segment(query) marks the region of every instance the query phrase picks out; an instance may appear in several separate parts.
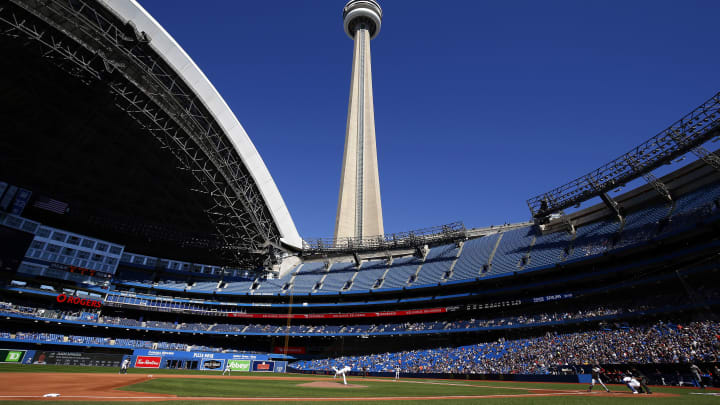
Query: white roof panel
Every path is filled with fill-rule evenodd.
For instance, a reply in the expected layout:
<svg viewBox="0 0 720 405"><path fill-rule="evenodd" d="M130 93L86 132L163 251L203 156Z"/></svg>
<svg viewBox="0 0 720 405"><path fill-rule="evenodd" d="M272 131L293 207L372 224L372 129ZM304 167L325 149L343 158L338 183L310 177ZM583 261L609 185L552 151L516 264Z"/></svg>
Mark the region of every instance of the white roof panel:
<svg viewBox="0 0 720 405"><path fill-rule="evenodd" d="M153 17L134 0L98 0L107 8L123 20L132 22L138 30L147 33L151 39L150 45L175 71L195 93L218 123L230 141L256 183L281 235L283 243L298 248L302 248L302 241L281 195L267 168L246 132L224 100L204 74L187 54Z"/></svg>

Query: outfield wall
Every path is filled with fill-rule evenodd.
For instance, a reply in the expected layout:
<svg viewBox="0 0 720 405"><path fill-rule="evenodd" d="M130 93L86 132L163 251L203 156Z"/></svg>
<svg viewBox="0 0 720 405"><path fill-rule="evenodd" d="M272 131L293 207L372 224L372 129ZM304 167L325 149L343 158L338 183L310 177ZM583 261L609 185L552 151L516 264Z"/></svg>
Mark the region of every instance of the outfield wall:
<svg viewBox="0 0 720 405"><path fill-rule="evenodd" d="M269 359L268 355L264 354L225 353L163 350L138 349L133 351L131 362L131 367L138 368L170 368L212 370L224 370L226 365L229 365L232 371L248 372L253 371L275 371L275 361Z"/></svg>
<svg viewBox="0 0 720 405"><path fill-rule="evenodd" d="M7 352L22 352L21 357L12 363L21 364L52 365L87 366L112 367L119 368L123 360L131 356L119 353L74 352L70 351L44 350L32 350L12 349ZM7 350L0 350L0 358L1 356Z"/></svg>
<svg viewBox="0 0 720 405"><path fill-rule="evenodd" d="M134 351L132 355L117 353L75 352L71 351L11 349L0 349L0 363L19 364L52 365L85 366L94 366L120 368L123 360L127 358L131 361L130 368L156 369L170 369L211 370L223 371L228 363L231 370L237 372L286 372L287 366L287 361L281 361L271 360L267 354L253 354L223 353L140 349Z"/></svg>

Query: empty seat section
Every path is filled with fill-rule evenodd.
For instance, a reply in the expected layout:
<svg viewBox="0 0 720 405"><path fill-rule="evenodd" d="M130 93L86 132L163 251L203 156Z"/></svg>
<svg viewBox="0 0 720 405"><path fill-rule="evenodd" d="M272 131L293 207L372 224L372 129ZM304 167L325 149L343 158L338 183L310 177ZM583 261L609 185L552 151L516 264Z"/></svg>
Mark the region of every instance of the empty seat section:
<svg viewBox="0 0 720 405"><path fill-rule="evenodd" d="M611 248L613 239L618 231L620 225L618 221L614 219L609 219L597 222L578 228L576 232L576 237L573 243L573 250L566 260L572 260L581 258L587 256L599 254Z"/></svg>
<svg viewBox="0 0 720 405"><path fill-rule="evenodd" d="M341 263L334 263L323 283L322 291L327 292L339 292L346 283L346 282L350 280L357 270L354 262L345 262Z"/></svg>
<svg viewBox="0 0 720 405"><path fill-rule="evenodd" d="M284 277L280 279L270 279L261 280L258 285L254 292L256 294L279 294L284 284L289 280L290 277L289 274Z"/></svg>
<svg viewBox="0 0 720 405"><path fill-rule="evenodd" d="M520 269L518 265L522 257L528 252L530 243L535 235L532 226L518 229L505 232L494 257L490 273L496 274L516 271Z"/></svg>
<svg viewBox="0 0 720 405"><path fill-rule="evenodd" d="M428 253L424 263L413 285L436 284L440 282L444 273L449 270L456 257L458 249L454 243L449 245L444 245L432 248Z"/></svg>
<svg viewBox="0 0 720 405"><path fill-rule="evenodd" d="M413 275L416 271L421 262L420 259L413 257L407 257L395 260L386 275L385 280L381 288L399 288L407 286L407 283L411 275Z"/></svg>
<svg viewBox="0 0 720 405"><path fill-rule="evenodd" d="M248 293L253 283L252 281L240 281L236 282L227 283L226 287L221 291L227 293L239 293L243 294Z"/></svg>
<svg viewBox="0 0 720 405"><path fill-rule="evenodd" d="M363 264L350 289L350 291L371 290L377 279L379 279L387 269L387 263L383 260L376 260L374 261L369 261Z"/></svg>
<svg viewBox="0 0 720 405"><path fill-rule="evenodd" d="M659 228L659 222L663 219L667 217L670 208L666 205L654 205L629 214L625 218L626 222L621 234L619 240L614 247L617 248L626 246L645 241L657 235Z"/></svg>
<svg viewBox="0 0 720 405"><path fill-rule="evenodd" d="M719 198L720 198L720 184L713 184L697 189L692 192L679 197L676 201L673 217L680 216L684 213L691 212L705 205L713 204L711 203Z"/></svg>
<svg viewBox="0 0 720 405"><path fill-rule="evenodd" d="M310 293L326 272L325 263L321 262L316 262L314 263L305 263L298 273L293 284L293 294L305 294Z"/></svg>
<svg viewBox="0 0 720 405"><path fill-rule="evenodd" d="M562 260L565 255L565 249L569 248L572 236L568 231L560 231L538 236L530 254L530 260L526 268L540 267L554 264Z"/></svg>
<svg viewBox="0 0 720 405"><path fill-rule="evenodd" d="M282 288L289 282L293 275L298 269L297 266L290 270L291 271L286 272L284 276L278 279L271 279L261 280L258 287L255 291L256 293L265 294L279 294L282 292Z"/></svg>
<svg viewBox="0 0 720 405"><path fill-rule="evenodd" d="M218 281L203 281L201 282L197 282L193 285L191 290L195 292L213 292L218 284Z"/></svg>
<svg viewBox="0 0 720 405"><path fill-rule="evenodd" d="M185 281L171 280L163 280L165 281L158 282L156 288L159 289L171 290L180 291L184 290L187 286L187 283Z"/></svg>
<svg viewBox="0 0 720 405"><path fill-rule="evenodd" d="M694 191L677 199L674 211L670 221L667 227L663 229L663 232L670 232L678 230L695 223L704 216L713 215L717 215L720 207L720 185L713 184Z"/></svg>
<svg viewBox="0 0 720 405"><path fill-rule="evenodd" d="M473 279L479 276L480 272L484 265L488 263L489 256L497 241L499 234L493 234L465 242L462 252L455 265L452 276L449 280Z"/></svg>

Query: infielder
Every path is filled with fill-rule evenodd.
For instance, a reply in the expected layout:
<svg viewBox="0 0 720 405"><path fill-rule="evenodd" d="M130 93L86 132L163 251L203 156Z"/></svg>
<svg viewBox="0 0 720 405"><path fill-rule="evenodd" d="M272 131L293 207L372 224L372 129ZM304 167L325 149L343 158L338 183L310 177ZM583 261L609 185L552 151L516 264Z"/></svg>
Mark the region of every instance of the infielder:
<svg viewBox="0 0 720 405"><path fill-rule="evenodd" d="M127 370L129 366L130 362L130 360L129 358L125 358L122 362L121 364L121 368L119 374L127 374Z"/></svg>
<svg viewBox="0 0 720 405"><path fill-rule="evenodd" d="M610 392L610 391L601 380L600 378L600 374L603 370L598 366L600 365L595 365L591 370L591 382L587 392L591 392L593 389L595 384L598 383L607 391L605 392Z"/></svg>

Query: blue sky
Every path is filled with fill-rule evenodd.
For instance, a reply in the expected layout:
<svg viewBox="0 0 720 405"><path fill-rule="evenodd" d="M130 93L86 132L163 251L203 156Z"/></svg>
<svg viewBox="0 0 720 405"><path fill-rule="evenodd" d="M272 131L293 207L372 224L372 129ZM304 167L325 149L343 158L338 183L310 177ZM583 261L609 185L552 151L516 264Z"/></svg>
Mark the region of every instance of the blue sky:
<svg viewBox="0 0 720 405"><path fill-rule="evenodd" d="M372 43L373 82L382 201L386 232L404 231L461 220L469 227L528 220L527 199L590 171L646 140L720 90L717 18L720 13L720 1L416 1L385 0L382 31ZM242 1L140 0L142 5L172 34L218 89L245 128L266 163L303 237L329 237L333 235L343 150L353 45L343 32L341 13L344 1L310 0L260 2Z"/></svg>

